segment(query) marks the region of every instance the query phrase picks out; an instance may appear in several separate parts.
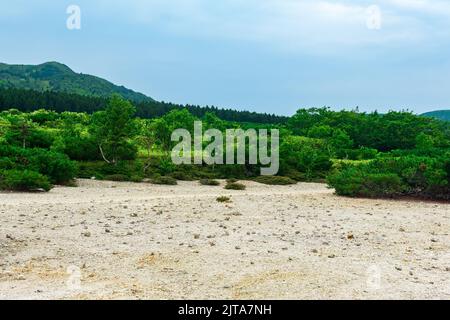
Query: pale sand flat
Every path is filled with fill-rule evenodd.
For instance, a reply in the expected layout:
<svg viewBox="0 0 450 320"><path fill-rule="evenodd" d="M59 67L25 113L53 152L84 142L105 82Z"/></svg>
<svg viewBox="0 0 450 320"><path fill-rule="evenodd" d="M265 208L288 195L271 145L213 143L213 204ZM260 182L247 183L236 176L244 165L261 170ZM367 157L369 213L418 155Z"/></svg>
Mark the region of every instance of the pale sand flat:
<svg viewBox="0 0 450 320"><path fill-rule="evenodd" d="M58 187L47 193L0 193L0 298L51 299L219 299L380 299L450 299L450 205L432 202L352 199L335 196L325 185L300 183L294 186L269 186L247 181L246 191L229 191L221 187L202 186L195 182L179 182L179 186L172 186L80 180L78 188ZM231 196L231 203L218 203L215 198L222 195Z"/></svg>

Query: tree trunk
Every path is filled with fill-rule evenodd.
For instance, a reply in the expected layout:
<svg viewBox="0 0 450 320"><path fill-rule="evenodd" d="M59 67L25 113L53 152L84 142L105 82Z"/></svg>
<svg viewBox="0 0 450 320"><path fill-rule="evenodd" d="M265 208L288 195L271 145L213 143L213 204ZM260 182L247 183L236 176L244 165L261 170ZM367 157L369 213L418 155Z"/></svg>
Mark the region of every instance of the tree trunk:
<svg viewBox="0 0 450 320"><path fill-rule="evenodd" d="M112 162L110 161L105 157L101 144L99 144L99 148L101 155L104 160L105 161L109 164Z"/></svg>

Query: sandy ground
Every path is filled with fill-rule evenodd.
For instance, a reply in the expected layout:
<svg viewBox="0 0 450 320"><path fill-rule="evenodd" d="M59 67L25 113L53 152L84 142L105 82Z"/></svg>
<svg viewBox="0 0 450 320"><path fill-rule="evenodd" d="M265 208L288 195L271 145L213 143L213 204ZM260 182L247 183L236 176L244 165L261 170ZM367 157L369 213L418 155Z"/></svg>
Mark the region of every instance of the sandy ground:
<svg viewBox="0 0 450 320"><path fill-rule="evenodd" d="M300 184L293 186L268 186L246 181L247 191L229 191L219 187L201 186L196 182L180 182L178 186L161 186L81 180L78 188L58 187L47 193L0 193L0 299L211 299L215 298L236 299L450 299L450 205L438 203L340 198L322 184ZM222 195L231 196L231 203L218 203L216 198Z"/></svg>

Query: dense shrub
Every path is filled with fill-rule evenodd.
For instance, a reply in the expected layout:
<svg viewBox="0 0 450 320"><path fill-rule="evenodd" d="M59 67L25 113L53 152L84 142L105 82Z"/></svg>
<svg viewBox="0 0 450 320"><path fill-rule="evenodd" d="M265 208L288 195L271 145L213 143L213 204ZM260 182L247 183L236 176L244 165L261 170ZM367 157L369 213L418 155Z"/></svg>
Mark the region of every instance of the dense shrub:
<svg viewBox="0 0 450 320"><path fill-rule="evenodd" d="M340 195L354 197L392 197L400 195L405 190L405 186L398 175L394 174L368 174L357 168L349 168L330 176L328 179L328 183L335 188L337 194Z"/></svg>
<svg viewBox="0 0 450 320"><path fill-rule="evenodd" d="M104 162L80 162L79 165L79 169L77 177L87 179L95 178L101 180L104 178L105 174L102 173L102 167L104 167L106 163Z"/></svg>
<svg viewBox="0 0 450 320"><path fill-rule="evenodd" d="M375 149L363 147L359 149L348 149L339 154L339 158L346 158L352 160L367 160L376 158L378 151Z"/></svg>
<svg viewBox="0 0 450 320"><path fill-rule="evenodd" d="M70 159L81 161L89 161L102 160L98 145L92 138L87 137L65 136L62 142L63 143L61 151L68 155Z"/></svg>
<svg viewBox="0 0 450 320"><path fill-rule="evenodd" d="M225 189L234 190L245 190L246 188L247 187L243 184L235 182L236 183L227 183L225 187Z"/></svg>
<svg viewBox="0 0 450 320"><path fill-rule="evenodd" d="M169 176L157 176L153 178L149 181L153 184L162 185L177 185L177 180Z"/></svg>
<svg viewBox="0 0 450 320"><path fill-rule="evenodd" d="M450 200L450 184L448 162L445 158L430 158L422 157L409 156L401 158L381 158L365 163L360 163L356 165L345 165L328 177L328 185L334 187L338 195L353 196L380 197L390 197L402 195L414 196L438 199Z"/></svg>
<svg viewBox="0 0 450 320"><path fill-rule="evenodd" d="M330 154L324 141L318 139L314 139L302 137L289 136L282 140L280 148L280 174L285 175L294 170L304 174L305 180L312 180L316 178L321 178L331 169L332 165L330 158Z"/></svg>
<svg viewBox="0 0 450 320"><path fill-rule="evenodd" d="M115 181L119 182L124 181L130 181L130 177L126 175L120 174L113 174L111 175L107 175L103 177L103 180Z"/></svg>
<svg viewBox="0 0 450 320"><path fill-rule="evenodd" d="M130 177L130 181L133 182L138 183L142 182L143 178L141 176L137 175L133 175Z"/></svg>
<svg viewBox="0 0 450 320"><path fill-rule="evenodd" d="M39 128L29 127L25 134L19 130L11 130L6 132L5 137L6 142L11 145L19 147L38 148L42 148L49 149L53 142L55 138L55 134L48 130L44 130Z"/></svg>
<svg viewBox="0 0 450 320"><path fill-rule="evenodd" d="M188 173L180 171L177 171L172 173L171 172L170 176L177 180L184 181L192 181L193 179Z"/></svg>
<svg viewBox="0 0 450 320"><path fill-rule="evenodd" d="M44 175L48 176L51 182L57 184L63 184L68 182L73 179L76 175L77 171L77 167L76 163L70 160L66 155L54 152L50 152L39 149L32 149L28 152L30 164L29 168L39 172Z"/></svg>
<svg viewBox="0 0 450 320"><path fill-rule="evenodd" d="M0 147L0 158L8 158L7 162L9 163L8 167L15 166L11 169L36 171L37 172L48 177L50 182L56 184L63 184L69 182L76 176L77 168L76 163L70 160L66 155L56 152L43 149L34 148L32 149L26 149L4 145Z"/></svg>
<svg viewBox="0 0 450 320"><path fill-rule="evenodd" d="M216 201L221 203L230 202L231 200L231 198L227 196L219 196L221 197L217 197L216 200Z"/></svg>
<svg viewBox="0 0 450 320"><path fill-rule="evenodd" d="M220 182L216 180L212 179L202 179L198 182L202 185L213 186L219 186L220 184Z"/></svg>
<svg viewBox="0 0 450 320"><path fill-rule="evenodd" d="M259 183L270 185L290 185L295 184L298 182L288 177L278 176L260 176L254 179L254 180Z"/></svg>
<svg viewBox="0 0 450 320"><path fill-rule="evenodd" d="M4 190L21 191L33 191L40 190L49 191L52 187L47 177L37 172L28 170L8 170L4 171L0 171L0 189Z"/></svg>
<svg viewBox="0 0 450 320"><path fill-rule="evenodd" d="M161 157L159 161L158 168L161 173L161 174L166 175L170 174L174 172L176 167L173 163L171 159L168 157Z"/></svg>
<svg viewBox="0 0 450 320"><path fill-rule="evenodd" d="M220 165L216 167L217 172L220 177L224 177L231 178L231 177L236 178L243 178L247 177L252 174L251 173L246 171L246 166L244 165L240 165L237 164L233 165Z"/></svg>

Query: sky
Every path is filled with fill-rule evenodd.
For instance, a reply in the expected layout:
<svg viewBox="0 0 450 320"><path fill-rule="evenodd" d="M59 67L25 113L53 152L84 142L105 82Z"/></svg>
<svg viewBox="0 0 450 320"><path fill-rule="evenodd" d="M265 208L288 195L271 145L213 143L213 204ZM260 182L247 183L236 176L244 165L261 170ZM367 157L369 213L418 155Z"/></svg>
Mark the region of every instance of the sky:
<svg viewBox="0 0 450 320"><path fill-rule="evenodd" d="M328 106L336 110L357 108L362 111L412 110L417 113L450 108L450 0L382 0L378 1L286 0L87 0L18 0L12 1L0 0L0 62L15 64L37 64L49 61L56 61L66 64L75 71L98 76L160 100L186 104L206 105L287 115L292 115L299 108ZM80 9L80 29L74 28L74 11L66 11L73 4Z"/></svg>

